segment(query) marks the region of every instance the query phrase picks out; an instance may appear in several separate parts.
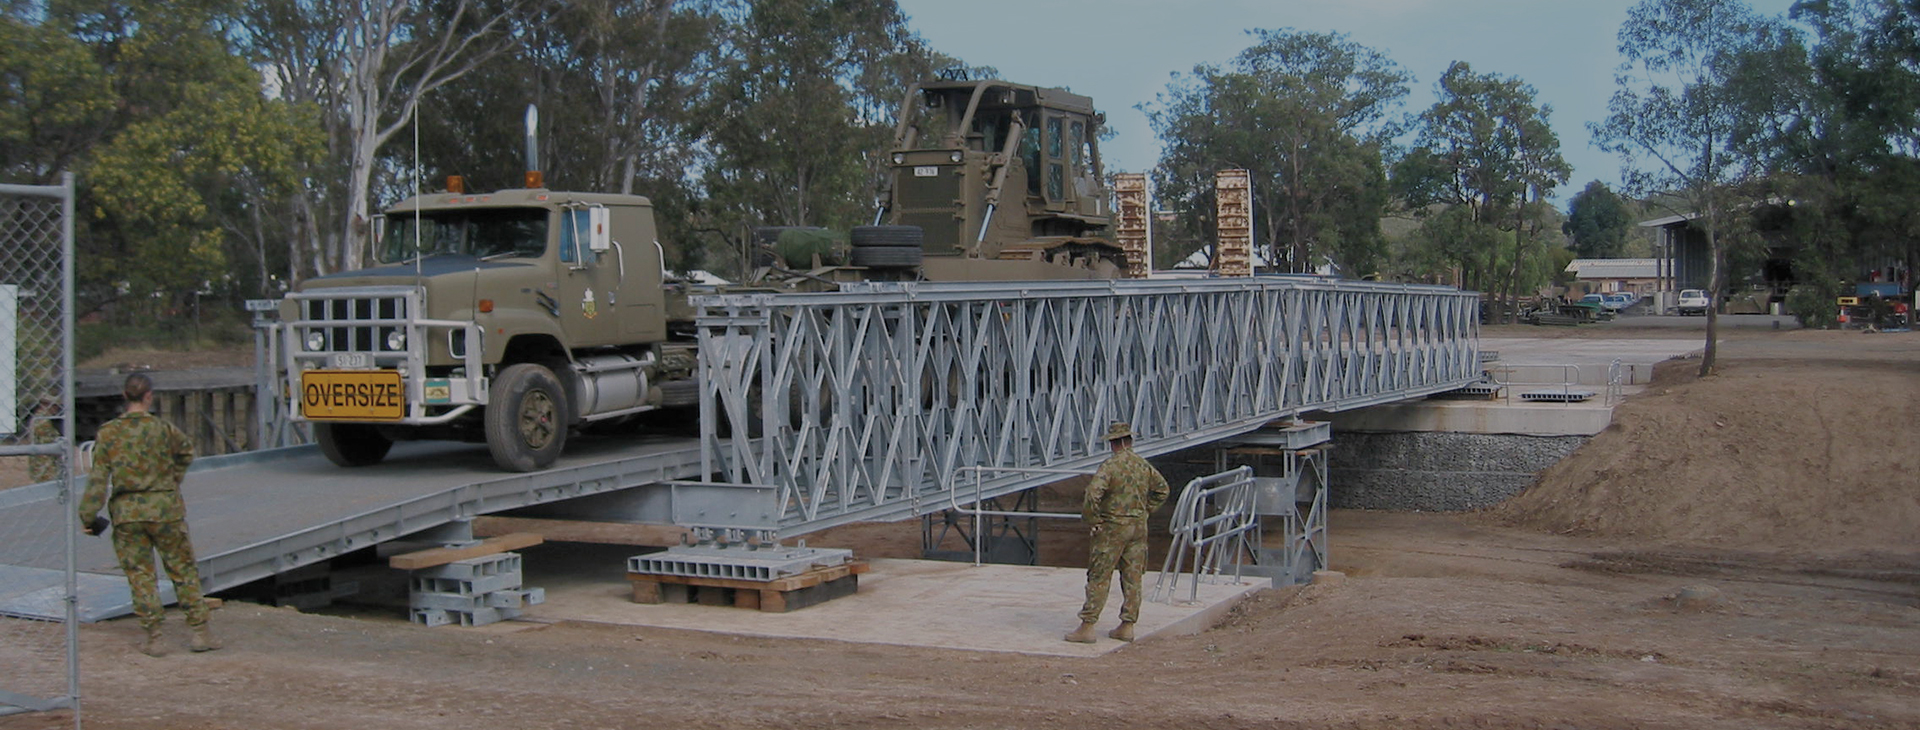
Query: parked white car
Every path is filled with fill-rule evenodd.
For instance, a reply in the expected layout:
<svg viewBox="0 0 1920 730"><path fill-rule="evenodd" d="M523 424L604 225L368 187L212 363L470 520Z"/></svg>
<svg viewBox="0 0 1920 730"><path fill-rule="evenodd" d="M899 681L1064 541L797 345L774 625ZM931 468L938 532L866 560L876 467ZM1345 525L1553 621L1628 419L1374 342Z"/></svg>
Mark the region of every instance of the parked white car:
<svg viewBox="0 0 1920 730"><path fill-rule="evenodd" d="M1676 310L1679 315L1704 314L1712 304L1705 290L1695 289L1686 289L1679 293L1676 303Z"/></svg>

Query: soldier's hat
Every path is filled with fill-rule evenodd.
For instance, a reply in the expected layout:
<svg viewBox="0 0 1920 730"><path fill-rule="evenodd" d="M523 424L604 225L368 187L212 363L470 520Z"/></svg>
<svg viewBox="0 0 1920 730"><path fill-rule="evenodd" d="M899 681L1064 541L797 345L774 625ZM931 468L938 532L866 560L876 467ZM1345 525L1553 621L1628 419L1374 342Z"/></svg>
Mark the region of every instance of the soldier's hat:
<svg viewBox="0 0 1920 730"><path fill-rule="evenodd" d="M1123 438L1130 438L1134 435L1128 422L1123 422L1117 421L1112 423L1103 438L1107 441L1111 441Z"/></svg>

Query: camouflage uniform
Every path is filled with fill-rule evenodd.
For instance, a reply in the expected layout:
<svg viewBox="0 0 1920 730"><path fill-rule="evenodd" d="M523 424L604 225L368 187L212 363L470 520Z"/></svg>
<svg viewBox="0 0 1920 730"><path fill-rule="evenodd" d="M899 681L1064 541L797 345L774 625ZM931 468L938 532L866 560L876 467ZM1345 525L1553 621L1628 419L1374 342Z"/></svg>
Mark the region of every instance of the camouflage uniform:
<svg viewBox="0 0 1920 730"><path fill-rule="evenodd" d="M1079 618L1084 623L1096 623L1104 607L1109 591L1112 575L1117 568L1121 575L1123 599L1119 620L1127 623L1137 621L1141 602L1141 582L1147 557L1147 517L1167 500L1169 492L1168 482L1152 465L1130 448L1122 448L1101 466L1086 488L1082 515L1092 531L1085 599Z"/></svg>
<svg viewBox="0 0 1920 730"><path fill-rule="evenodd" d="M186 524L184 504L178 487L194 457L191 438L167 422L147 412L129 412L101 427L95 442L93 470L79 507L80 522L90 522L105 502L112 520L113 545L132 592L135 612L144 627L158 627L165 611L157 593L152 554L157 551L191 627L205 626L209 616ZM111 484L112 500L106 499Z"/></svg>
<svg viewBox="0 0 1920 730"><path fill-rule="evenodd" d="M37 483L59 480L61 472L59 456L32 456L29 463L29 475L32 482ZM31 442L38 445L57 443L61 435L57 419L49 417L35 416L31 428Z"/></svg>

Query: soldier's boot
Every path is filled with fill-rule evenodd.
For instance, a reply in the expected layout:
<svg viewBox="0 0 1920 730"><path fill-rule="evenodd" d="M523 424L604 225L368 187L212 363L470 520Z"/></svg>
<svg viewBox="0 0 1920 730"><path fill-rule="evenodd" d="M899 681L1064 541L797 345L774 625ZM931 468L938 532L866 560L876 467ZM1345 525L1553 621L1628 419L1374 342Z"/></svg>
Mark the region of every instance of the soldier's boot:
<svg viewBox="0 0 1920 730"><path fill-rule="evenodd" d="M222 643L211 634L210 627L206 624L199 625L190 627L190 649L194 652L203 652L216 650L222 648Z"/></svg>
<svg viewBox="0 0 1920 730"><path fill-rule="evenodd" d="M1097 639L1095 624L1091 622L1083 622L1076 630L1068 634L1064 637L1065 641L1077 643L1091 644L1096 643Z"/></svg>
<svg viewBox="0 0 1920 730"><path fill-rule="evenodd" d="M1132 642L1135 637L1135 622L1129 621L1123 621L1116 627L1107 633L1108 637L1125 642Z"/></svg>
<svg viewBox="0 0 1920 730"><path fill-rule="evenodd" d="M142 653L152 657L160 657L165 656L166 650L163 638L162 628L160 623L144 627L146 637L135 644Z"/></svg>

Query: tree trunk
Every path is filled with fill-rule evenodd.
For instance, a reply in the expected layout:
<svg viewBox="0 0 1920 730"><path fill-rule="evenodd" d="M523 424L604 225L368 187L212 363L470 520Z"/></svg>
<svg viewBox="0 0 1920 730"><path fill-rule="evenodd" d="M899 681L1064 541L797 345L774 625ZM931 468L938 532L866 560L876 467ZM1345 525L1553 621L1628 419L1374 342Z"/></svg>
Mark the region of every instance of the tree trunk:
<svg viewBox="0 0 1920 730"><path fill-rule="evenodd" d="M1710 192L1707 201L1707 236L1711 259L1709 282L1710 304L1707 310L1706 338L1702 361L1698 374L1702 377L1712 375L1716 364L1718 321L1718 311L1724 300L1725 278L1724 253L1717 235L1717 210L1714 198Z"/></svg>

